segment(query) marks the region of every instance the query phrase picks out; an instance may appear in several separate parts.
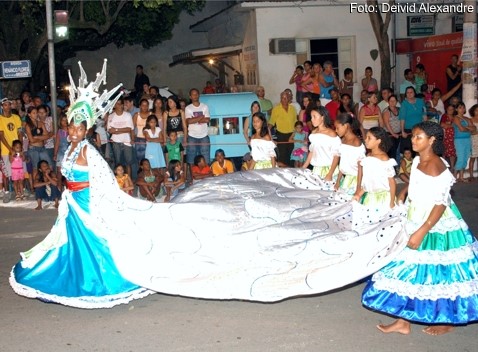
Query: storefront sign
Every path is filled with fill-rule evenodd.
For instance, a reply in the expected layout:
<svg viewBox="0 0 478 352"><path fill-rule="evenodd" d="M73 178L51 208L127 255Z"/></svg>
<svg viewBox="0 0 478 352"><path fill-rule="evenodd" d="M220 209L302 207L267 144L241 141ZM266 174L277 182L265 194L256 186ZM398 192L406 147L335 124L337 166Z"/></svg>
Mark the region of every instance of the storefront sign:
<svg viewBox="0 0 478 352"><path fill-rule="evenodd" d="M420 16L407 16L407 36L424 36L433 35L435 32L435 28L434 23L435 25L434 16L432 15L424 15Z"/></svg>

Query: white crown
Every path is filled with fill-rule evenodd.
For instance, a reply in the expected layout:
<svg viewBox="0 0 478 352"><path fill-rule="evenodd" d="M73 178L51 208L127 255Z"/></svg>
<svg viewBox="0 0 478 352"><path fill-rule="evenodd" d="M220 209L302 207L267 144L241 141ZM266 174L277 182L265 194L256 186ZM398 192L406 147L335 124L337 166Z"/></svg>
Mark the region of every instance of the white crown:
<svg viewBox="0 0 478 352"><path fill-rule="evenodd" d="M102 84L106 84L106 71L107 59L105 59L101 73L97 73L96 80L88 84L87 76L81 64L81 61L78 62L80 70L80 75L77 89L71 75L71 70L68 71L70 82L69 92L70 94L70 107L68 111L68 122L72 121L76 124L86 121L88 130L93 126L98 118L103 116L106 112L110 112L118 99L122 96L122 92L118 93L114 99L110 99L119 89L122 85L121 83L109 91L105 89L101 95L98 94L98 89Z"/></svg>

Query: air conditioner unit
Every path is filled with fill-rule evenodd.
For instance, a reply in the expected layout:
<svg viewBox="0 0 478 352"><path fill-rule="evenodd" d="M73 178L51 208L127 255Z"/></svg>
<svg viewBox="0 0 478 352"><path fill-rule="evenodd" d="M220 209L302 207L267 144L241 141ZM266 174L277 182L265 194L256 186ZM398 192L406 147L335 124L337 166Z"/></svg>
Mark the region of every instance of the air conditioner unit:
<svg viewBox="0 0 478 352"><path fill-rule="evenodd" d="M306 41L301 39L291 38L275 38L270 40L269 45L269 50L271 54L293 54L293 55L301 53L306 53L307 51Z"/></svg>

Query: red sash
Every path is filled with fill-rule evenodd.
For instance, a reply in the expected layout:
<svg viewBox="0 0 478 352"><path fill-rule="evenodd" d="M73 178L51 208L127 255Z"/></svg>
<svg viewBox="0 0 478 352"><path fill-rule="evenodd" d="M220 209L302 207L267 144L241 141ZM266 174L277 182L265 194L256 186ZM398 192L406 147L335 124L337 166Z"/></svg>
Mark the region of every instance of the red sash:
<svg viewBox="0 0 478 352"><path fill-rule="evenodd" d="M88 181L82 182L72 182L67 181L66 184L68 189L72 192L74 192L82 190L89 187L89 183Z"/></svg>

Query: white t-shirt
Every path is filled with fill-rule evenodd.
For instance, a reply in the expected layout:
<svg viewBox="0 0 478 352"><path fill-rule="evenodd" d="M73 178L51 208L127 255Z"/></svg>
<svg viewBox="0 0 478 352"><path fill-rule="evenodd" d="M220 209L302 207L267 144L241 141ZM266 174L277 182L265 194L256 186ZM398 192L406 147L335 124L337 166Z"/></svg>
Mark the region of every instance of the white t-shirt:
<svg viewBox="0 0 478 352"><path fill-rule="evenodd" d="M108 118L108 128L124 128L129 127L133 131L134 127L133 121L130 113L124 111L122 115L118 115L115 113L110 114ZM126 133L114 134L111 135L111 139L113 142L122 143L129 146L131 145L131 136L129 132L124 132Z"/></svg>
<svg viewBox="0 0 478 352"><path fill-rule="evenodd" d="M185 109L185 118L187 119L196 117L202 115L205 117L210 117L209 109L206 104L201 103L197 106L193 105L194 104L189 104ZM188 135L194 138L202 138L208 135L208 123L196 123L194 124L188 124Z"/></svg>

